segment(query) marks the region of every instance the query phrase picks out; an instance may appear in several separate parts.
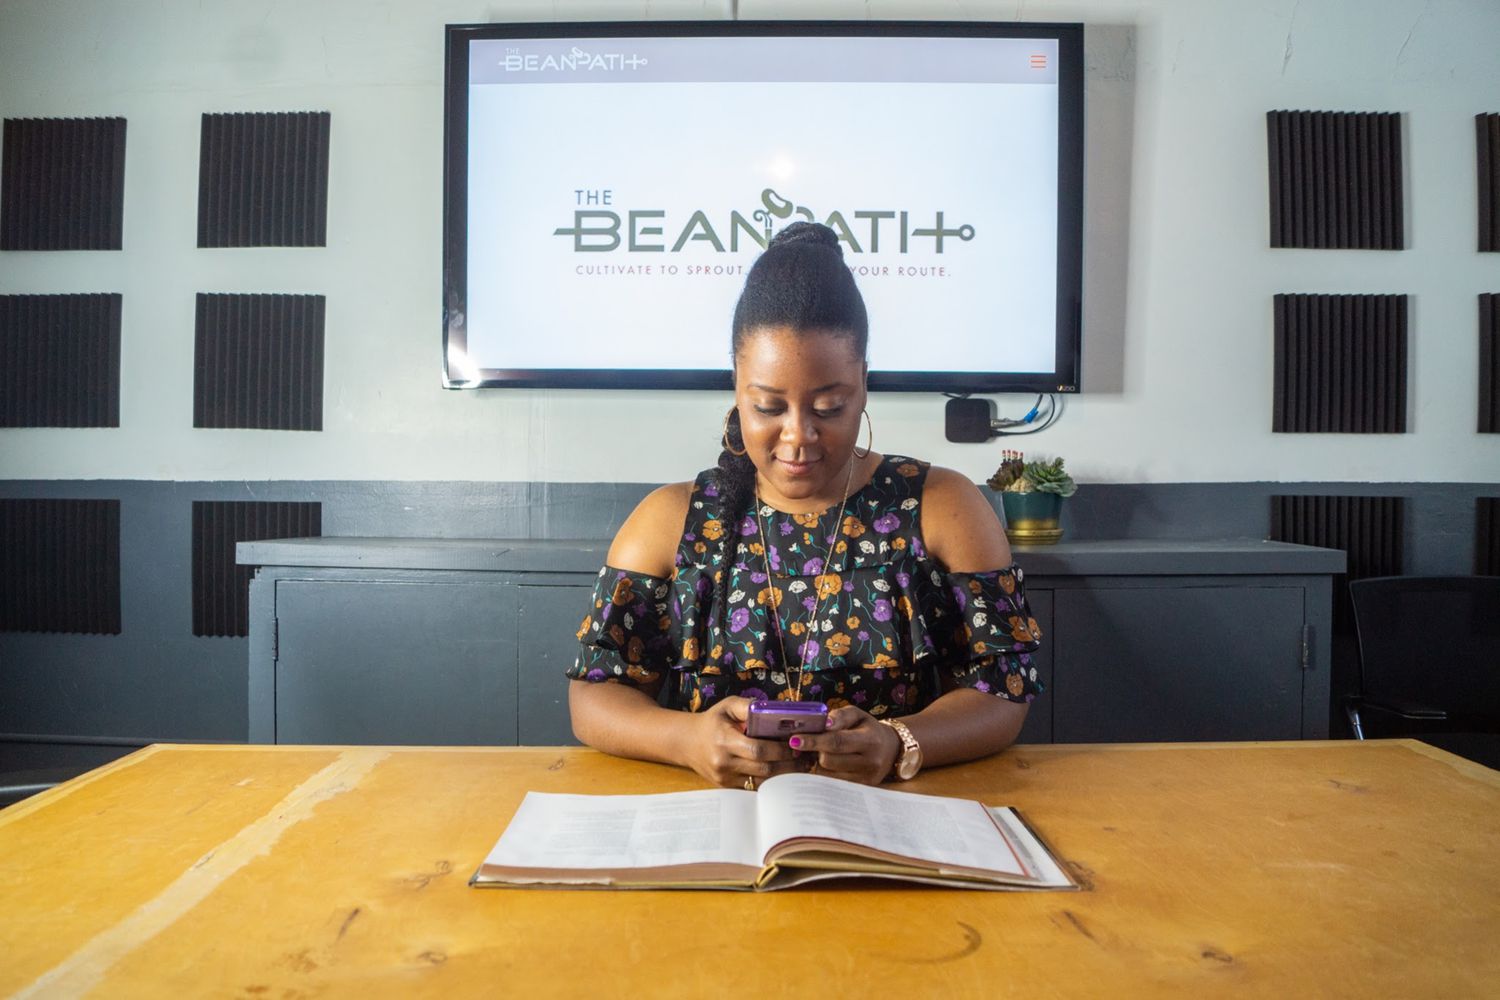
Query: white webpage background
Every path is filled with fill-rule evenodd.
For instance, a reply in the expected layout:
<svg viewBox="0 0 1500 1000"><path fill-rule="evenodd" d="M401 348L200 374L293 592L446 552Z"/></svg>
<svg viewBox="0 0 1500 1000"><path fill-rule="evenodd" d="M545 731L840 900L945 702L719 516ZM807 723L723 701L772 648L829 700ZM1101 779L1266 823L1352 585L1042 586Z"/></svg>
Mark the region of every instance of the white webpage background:
<svg viewBox="0 0 1500 1000"><path fill-rule="evenodd" d="M838 84L591 84L479 85L470 92L468 359L478 368L728 368L727 333L743 274L688 274L693 265L749 268L760 248L742 233L738 254L728 252L733 209L751 221L766 187L823 219L840 210L866 253L844 252L851 267L887 267L888 273L857 278L873 318L870 355L872 370L1049 371L1054 367L1056 223L1056 89L1046 85L900 83ZM665 210L662 235L643 238L669 251L575 253L572 238L552 233L572 226L575 207L606 208L620 216L623 241L629 210ZM930 237L911 237L908 254L898 254L897 219L881 222L880 253L869 252L869 222L853 217L860 210L908 211L910 228L931 228L940 209L947 229L973 225L973 241L949 237L938 255ZM669 252L694 210L703 209L727 252L697 240ZM579 267L652 267L652 275L579 275ZM611 205L577 206L576 190L611 191ZM946 277L902 277L902 268L945 268Z"/></svg>

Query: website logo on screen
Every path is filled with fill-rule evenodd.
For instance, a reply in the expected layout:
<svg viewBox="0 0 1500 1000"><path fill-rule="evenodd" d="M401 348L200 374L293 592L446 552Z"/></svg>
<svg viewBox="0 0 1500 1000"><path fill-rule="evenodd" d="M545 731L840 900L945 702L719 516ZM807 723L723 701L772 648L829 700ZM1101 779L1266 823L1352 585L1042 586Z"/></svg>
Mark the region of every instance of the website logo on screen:
<svg viewBox="0 0 1500 1000"><path fill-rule="evenodd" d="M557 227L552 235L572 238L574 252L610 252L624 247L628 252L681 252L690 244L708 244L715 253L738 252L742 238L764 250L777 224L800 220L820 221L834 230L849 251L860 255L892 251L903 254L918 250L943 254L955 239L967 243L976 237L975 227L967 223L949 227L942 209L931 212L932 226L921 226L918 214L909 210L887 209L833 210L820 220L812 209L792 202L768 187L761 193L762 206L747 217L735 209L720 217L718 228L704 209L694 210L680 226L672 225L673 241L667 246L667 211L660 209L627 209L623 214L612 206L612 192L605 190L575 191L576 204L599 207L574 207L572 227Z"/></svg>
<svg viewBox="0 0 1500 1000"><path fill-rule="evenodd" d="M549 72L606 71L637 70L649 64L647 59L633 52L590 52L573 45L566 53L522 53L519 49L511 48L496 63L506 72L538 73Z"/></svg>

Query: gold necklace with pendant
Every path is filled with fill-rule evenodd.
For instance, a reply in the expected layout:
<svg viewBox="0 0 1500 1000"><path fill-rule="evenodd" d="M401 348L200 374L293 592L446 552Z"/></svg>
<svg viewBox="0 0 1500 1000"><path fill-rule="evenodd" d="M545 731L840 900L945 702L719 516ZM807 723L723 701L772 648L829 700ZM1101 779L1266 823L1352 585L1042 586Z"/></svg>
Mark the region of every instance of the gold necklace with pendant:
<svg viewBox="0 0 1500 1000"><path fill-rule="evenodd" d="M779 589L776 585L770 561L771 537L766 529L757 478L755 496L757 524L760 530L763 548L762 558L765 567L772 611L771 620L782 656L784 670L789 674L791 669L791 659L788 654L779 620ZM855 460L851 454L842 500L822 562L823 575L832 573L830 562L842 527L853 478ZM803 628L810 640L826 595L820 592ZM800 700L802 685L809 663L799 661L796 684L793 690L793 700ZM847 560L847 556L840 566L840 574ZM815 649L812 658L815 662L817 654ZM814 588L818 589L815 577Z"/></svg>

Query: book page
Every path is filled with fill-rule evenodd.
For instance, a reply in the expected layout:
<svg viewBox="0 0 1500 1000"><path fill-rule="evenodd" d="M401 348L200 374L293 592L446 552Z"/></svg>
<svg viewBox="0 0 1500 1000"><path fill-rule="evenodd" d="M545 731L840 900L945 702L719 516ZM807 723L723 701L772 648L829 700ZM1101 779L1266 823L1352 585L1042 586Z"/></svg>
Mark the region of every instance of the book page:
<svg viewBox="0 0 1500 1000"><path fill-rule="evenodd" d="M737 790L706 790L646 795L590 795L529 792L484 864L525 868L567 869L660 867L708 862L731 863L759 867L762 857L755 842L755 793Z"/></svg>
<svg viewBox="0 0 1500 1000"><path fill-rule="evenodd" d="M973 801L869 787L824 776L805 774L783 774L767 781L760 790L758 838L762 852L770 852L777 844L794 838L815 837L840 840L945 867L976 868L1024 876L1025 871L984 807Z"/></svg>

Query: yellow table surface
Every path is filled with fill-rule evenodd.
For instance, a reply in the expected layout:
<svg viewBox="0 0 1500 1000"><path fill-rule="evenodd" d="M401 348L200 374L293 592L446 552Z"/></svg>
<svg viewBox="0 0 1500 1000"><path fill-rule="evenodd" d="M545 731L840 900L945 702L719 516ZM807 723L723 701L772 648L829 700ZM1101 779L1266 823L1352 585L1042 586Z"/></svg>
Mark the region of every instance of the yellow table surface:
<svg viewBox="0 0 1500 1000"><path fill-rule="evenodd" d="M1411 741L1018 747L988 761L924 773L909 788L1020 807L1088 887L1082 892L1010 893L877 886L813 887L777 893L469 889L466 882L529 789L593 793L665 791L703 787L692 773L578 749L153 746L0 812L0 995L312 997L322 995L860 996L1500 996L1500 774Z"/></svg>

